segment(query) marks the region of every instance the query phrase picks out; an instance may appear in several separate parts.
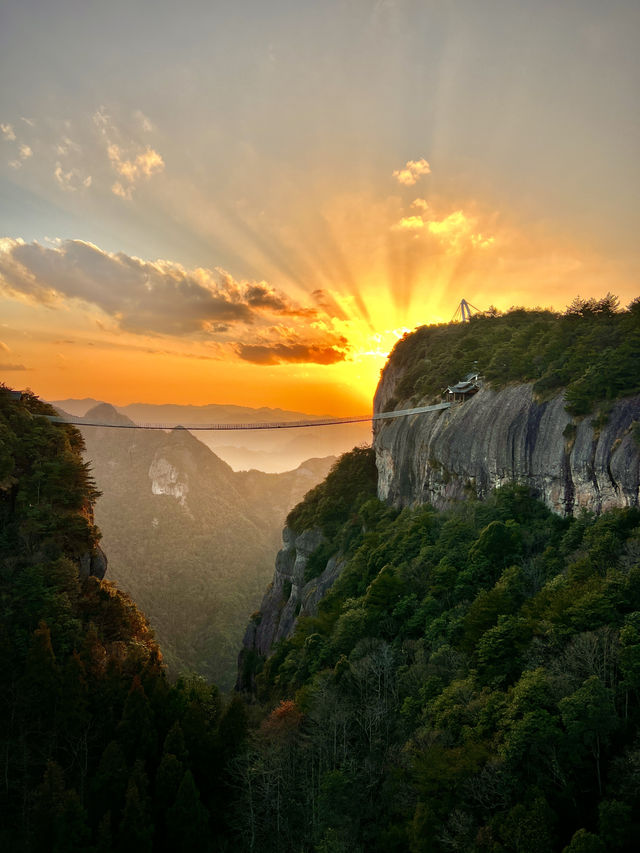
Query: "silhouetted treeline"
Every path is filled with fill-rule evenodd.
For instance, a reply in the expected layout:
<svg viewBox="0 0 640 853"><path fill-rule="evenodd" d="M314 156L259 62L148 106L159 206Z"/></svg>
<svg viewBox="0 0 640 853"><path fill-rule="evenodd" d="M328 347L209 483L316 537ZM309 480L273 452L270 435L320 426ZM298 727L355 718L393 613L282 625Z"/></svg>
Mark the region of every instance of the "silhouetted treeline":
<svg viewBox="0 0 640 853"><path fill-rule="evenodd" d="M81 437L73 427L53 425L38 414L55 412L27 393L19 403L0 389L0 850L21 851L87 851L207 851L220 848L225 832L229 792L224 769L245 736L245 713L239 699L225 706L216 689L198 678L169 684L148 623L132 601L111 584L87 573L100 536L92 522L92 503L97 493L80 455Z"/></svg>

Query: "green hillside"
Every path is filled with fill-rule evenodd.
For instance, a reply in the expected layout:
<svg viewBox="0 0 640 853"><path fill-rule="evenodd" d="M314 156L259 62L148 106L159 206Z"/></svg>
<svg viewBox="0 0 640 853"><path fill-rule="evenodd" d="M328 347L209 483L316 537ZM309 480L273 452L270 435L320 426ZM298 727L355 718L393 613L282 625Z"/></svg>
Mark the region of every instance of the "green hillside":
<svg viewBox="0 0 640 853"><path fill-rule="evenodd" d="M321 604L317 618L302 619L293 637L279 644L257 675L258 697L265 717L246 760L241 815L248 849L266 851L483 851L487 853L563 851L632 851L640 830L640 510L615 510L596 517L559 518L517 486L496 491L486 502L468 501L443 514L427 506L397 513L374 499L356 500L333 539L350 558L342 574ZM366 479L370 460L362 453L341 463L350 480ZM323 501L309 499L291 515L318 522ZM278 803L269 780L282 773Z"/></svg>
<svg viewBox="0 0 640 853"><path fill-rule="evenodd" d="M542 310L512 309L504 314L494 311L476 315L467 323L424 326L400 340L392 353L394 368L401 373L395 397L384 406L388 411L401 401L438 398L445 387L456 382L471 370L477 369L491 386L499 388L510 382L532 382L537 395L544 398L566 387L567 408L573 415L585 414L618 398L640 393L640 299L636 299L626 310L619 310L617 297L609 295L601 300L575 300L563 314Z"/></svg>
<svg viewBox="0 0 640 853"><path fill-rule="evenodd" d="M111 851L209 851L225 833L229 793L225 785L225 766L244 736L244 712L237 700L226 707L215 688L198 679L168 683L160 654L146 620L133 602L113 585L79 569L96 550L99 534L92 522L92 506L97 494L88 470L81 457L82 438L75 428L52 424L38 415L55 412L28 393L18 402L0 388L0 753L3 762L0 789L0 849L14 853L95 853Z"/></svg>

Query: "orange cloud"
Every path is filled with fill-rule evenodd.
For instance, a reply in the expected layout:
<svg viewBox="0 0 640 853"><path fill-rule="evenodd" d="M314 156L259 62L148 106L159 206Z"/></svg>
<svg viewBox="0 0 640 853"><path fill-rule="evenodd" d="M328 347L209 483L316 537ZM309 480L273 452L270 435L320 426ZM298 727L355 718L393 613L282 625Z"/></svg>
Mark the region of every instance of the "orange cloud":
<svg viewBox="0 0 640 853"><path fill-rule="evenodd" d="M125 159L119 146L115 144L110 144L107 150L108 156L115 171L124 179L124 183L120 181L115 182L112 187L112 192L118 196L127 199L131 199L134 188L141 179L147 179L164 170L164 161L160 154L148 145L143 152L138 154L132 159Z"/></svg>
<svg viewBox="0 0 640 853"><path fill-rule="evenodd" d="M92 244L76 240L61 241L52 247L7 238L0 241L0 292L33 304L70 307L79 302L97 308L111 319L111 333L129 332L135 335L167 336L221 344L224 348L216 355L238 357L259 364L273 364L287 361L329 364L344 359L348 344L343 334L334 330L332 318L317 308L301 306L267 282L237 281L226 270L188 269L168 261L146 261L120 253L109 253ZM272 324L275 318L292 318L295 328Z"/></svg>
<svg viewBox="0 0 640 853"><path fill-rule="evenodd" d="M411 160L406 163L404 168L395 171L391 174L401 184L405 186L414 186L420 178L431 173L431 168L426 159L422 158L418 160Z"/></svg>
<svg viewBox="0 0 640 853"><path fill-rule="evenodd" d="M266 365L272 365L284 363L311 363L323 365L333 364L345 360L346 354L344 350L340 350L334 347L324 347L316 345L274 343L276 344L263 345L238 344L236 350L241 359L255 364Z"/></svg>
<svg viewBox="0 0 640 853"><path fill-rule="evenodd" d="M469 217L460 208L440 219L427 217L426 211L431 209L423 200L418 199L412 203L412 207L421 209L425 212L421 215L413 215L402 218L391 226L391 231L425 232L434 237L449 251L458 251L468 247L479 248L487 248L494 244L496 238L474 231L477 221L475 217Z"/></svg>
<svg viewBox="0 0 640 853"><path fill-rule="evenodd" d="M425 226L425 222L421 216L410 216L403 218L392 226L392 230L399 231L415 231L423 229Z"/></svg>

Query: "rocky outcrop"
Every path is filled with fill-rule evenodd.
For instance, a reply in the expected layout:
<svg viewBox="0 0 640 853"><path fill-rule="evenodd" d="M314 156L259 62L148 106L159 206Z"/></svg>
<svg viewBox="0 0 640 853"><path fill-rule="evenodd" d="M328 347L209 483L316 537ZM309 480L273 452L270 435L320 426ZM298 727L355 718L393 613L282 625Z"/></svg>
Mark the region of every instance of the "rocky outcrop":
<svg viewBox="0 0 640 853"><path fill-rule="evenodd" d="M604 424L598 426L590 416L575 421L565 409L563 394L545 402L536 402L531 385L523 384L496 391L484 388L467 402L455 404L448 410L377 422L374 439L379 476L378 491L380 499L397 506L414 505L428 502L441 509L472 494L482 499L494 488L512 482L527 484L554 511L568 515L583 507L598 513L613 507L637 505L640 485L640 450L632 434L633 423L640 419L640 396L617 401ZM392 374L383 376L375 401L375 411L381 411L392 394L397 377Z"/></svg>
<svg viewBox="0 0 640 853"><path fill-rule="evenodd" d="M96 545L92 552L87 551L81 555L78 561L80 577L86 578L91 575L103 580L106 573L108 565L108 561L106 555L102 549Z"/></svg>
<svg viewBox="0 0 640 853"><path fill-rule="evenodd" d="M640 395L616 401L603 424L592 417L575 419L566 411L563 393L543 403L535 399L531 384L518 384L498 391L485 387L464 403L454 404L448 409L375 422L374 443L378 473L378 497L397 507L430 503L441 510L469 496L484 498L495 488L514 482L529 486L555 513L572 514L583 508L598 513L612 508L638 505L640 484L640 448L634 435L634 424L640 421ZM242 689L252 689L253 669L245 665L253 655L268 656L276 642L291 635L299 614L316 614L319 601L341 572L344 563L339 555L331 558L320 576L304 584L304 574L310 553L324 541L318 530L309 530L296 537L290 529L284 529L284 546L277 556L274 580L245 634L238 685ZM397 387L404 373L392 357L385 368L374 402L374 412L414 407L415 401L398 402Z"/></svg>
<svg viewBox="0 0 640 853"><path fill-rule="evenodd" d="M315 615L319 603L341 572L343 564L340 554L333 555L319 575L305 582L305 574L311 554L326 541L322 533L318 528L306 530L299 535L286 526L283 532L283 546L277 555L274 577L262 601L260 609L251 619L245 634L239 660L238 689L250 689L252 676L244 664L251 655L268 656L276 642L291 635L299 616Z"/></svg>
<svg viewBox="0 0 640 853"><path fill-rule="evenodd" d="M148 475L151 482L151 488L152 494L157 495L164 494L174 496L183 507L186 503L186 497L189 491L188 480L188 476L182 473L174 466L166 459L162 456L156 456L150 466Z"/></svg>

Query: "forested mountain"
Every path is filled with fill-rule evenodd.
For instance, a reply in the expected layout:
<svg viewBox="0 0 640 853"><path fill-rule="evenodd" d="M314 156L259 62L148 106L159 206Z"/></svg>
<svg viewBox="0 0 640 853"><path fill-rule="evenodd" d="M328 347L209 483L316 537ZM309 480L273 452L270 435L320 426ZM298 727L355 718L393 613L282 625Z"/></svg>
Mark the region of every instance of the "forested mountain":
<svg viewBox="0 0 640 853"><path fill-rule="evenodd" d="M634 436L640 416L640 300L634 301L626 311L617 310L617 300L610 296L602 300L575 301L562 316L549 311L515 309L503 314L476 315L468 323L423 327L399 341L386 364L374 399L375 412L442 399L442 391L470 373L480 376L480 392L442 412L376 423L374 443L379 474L378 497L399 506L428 502L443 509L472 494L482 498L497 486L516 481L527 485L554 511L568 514L585 507L595 512L611 507L637 504L640 481L640 457Z"/></svg>
<svg viewBox="0 0 640 853"><path fill-rule="evenodd" d="M519 310L474 318L466 325L422 328L399 342L386 367L376 397L377 411L438 400L443 389L473 371L485 378L476 396L453 410L379 424L372 449L348 453L288 517L288 530L271 588L248 626L238 682L263 710L263 721L241 766L243 801L239 807L247 849L264 851L476 851L480 853L598 853L636 850L640 827L640 511L638 507L640 313L637 300L624 312L610 298L575 302L565 315ZM318 582L326 593L318 602L309 593ZM477 482L468 466L476 463L486 482ZM426 501L441 497L439 510ZM446 491L457 477L460 489Z"/></svg>
<svg viewBox="0 0 640 853"><path fill-rule="evenodd" d="M294 471L274 475L257 471L235 472L186 429L175 429L170 432L88 427L80 427L86 444L85 455L102 495L96 502L95 515L109 559L109 578L129 594L150 618L171 672L194 671L209 677L225 690L233 685L237 654L248 615L256 609L272 571L273 558L279 546L281 530L288 510L325 475L333 459L310 459ZM108 423L132 424L130 420L105 403L89 411L87 418Z"/></svg>
<svg viewBox="0 0 640 853"><path fill-rule="evenodd" d="M244 712L238 700L225 706L216 689L198 678L169 684L160 653L145 618L133 602L112 584L87 572L93 567L105 568L98 550L99 532L93 523L92 508L97 492L81 455L82 439L76 428L52 424L40 415L55 412L29 393L17 401L0 388L0 752L3 772L0 787L0 849L14 853L93 853L113 851L205 851L224 848L230 797L225 768L245 734Z"/></svg>
<svg viewBox="0 0 640 853"><path fill-rule="evenodd" d="M401 400L438 399L443 389L475 368L493 388L503 388L509 383L533 382L535 394L542 398L566 388L567 409L574 415L588 414L596 408L606 408L609 401L640 393L640 374L637 367L640 354L640 296L622 311L617 297L609 294L601 300L576 298L564 313L559 314L550 310L515 308L503 314L494 310L473 316L467 323L424 326L404 336L395 347L383 372L397 374L394 398L387 395L381 405L390 410Z"/></svg>
<svg viewBox="0 0 640 853"><path fill-rule="evenodd" d="M265 663L256 654L244 658L245 682L257 684L256 698L268 712L243 764L244 799L240 809L248 849L266 851L469 851L543 853L554 851L631 851L637 848L640 789L640 512L636 507L566 519L552 513L520 486L501 488L484 502L467 501L444 513L427 506L398 511L362 491L352 503L328 512L329 493L318 490L290 515L289 524L300 533L302 524L321 529L333 549L343 554L344 569L314 615L300 618L291 637L278 643ZM363 452L353 459L343 458L334 472L334 488L360 464L363 481L372 462Z"/></svg>
<svg viewBox="0 0 640 853"><path fill-rule="evenodd" d="M524 483L504 481L479 500L475 488L442 510L416 499L409 507L381 499L375 448L359 448L345 455L287 516L289 549L279 559L266 610L251 617L240 680L246 693L227 702L201 678L169 680L148 624L131 600L100 576L104 568L91 508L97 490L80 455L82 441L76 428L52 424L37 415L51 411L29 393L19 402L0 392L0 628L2 799L1 845L18 853L241 850L280 853L629 853L636 850L640 827L640 508L622 488L616 506L595 512L572 505L555 512ZM264 504L273 487L268 475L236 474L184 430L157 434L150 456L129 431L104 430L104 473L118 483L126 466L148 486L161 509L128 521L135 558L135 520L141 537L174 524L179 512L190 519L192 538L171 561L176 572L205 545L197 536L216 516L254 540L267 527ZM628 372L638 318L637 305L619 314L606 302L573 306L567 317L543 318L550 348L560 330L573 329L562 357L574 370L553 397L600 365L606 336L613 329L609 367ZM576 429L561 437L596 470L623 449L637 466L640 405L615 382L611 393L591 396L584 412L566 412ZM482 318L448 334L450 343L473 334L477 347L532 321L515 316ZM382 383L399 386L406 375L393 356ZM610 419L622 431L603 455L597 453ZM471 410L485 394L510 394L507 386L485 388L458 410ZM196 470L219 487L214 495L195 480ZM254 514L233 515L237 495ZM549 403L545 389L536 389L535 406ZM403 446L386 446L393 465ZM196 513L211 502L211 519ZM616 420L616 405L631 416ZM432 383L451 381L445 370ZM587 426L594 438L580 445ZM124 485L113 503L126 499Z"/></svg>

